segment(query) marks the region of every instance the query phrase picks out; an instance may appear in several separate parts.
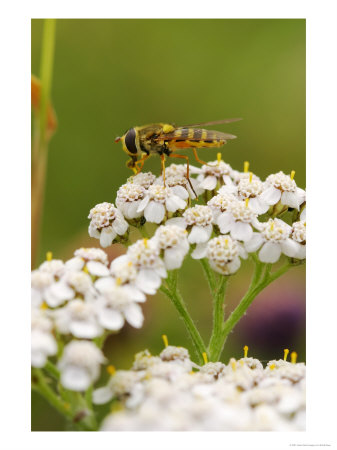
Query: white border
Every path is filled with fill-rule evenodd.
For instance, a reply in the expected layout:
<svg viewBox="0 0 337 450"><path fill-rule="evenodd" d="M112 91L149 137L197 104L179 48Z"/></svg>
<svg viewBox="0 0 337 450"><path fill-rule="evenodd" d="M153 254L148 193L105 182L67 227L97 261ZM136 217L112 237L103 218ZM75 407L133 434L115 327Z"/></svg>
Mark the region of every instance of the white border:
<svg viewBox="0 0 337 450"><path fill-rule="evenodd" d="M2 292L0 321L1 341L1 420L0 447L5 450L40 449L56 450L73 448L90 449L121 449L141 448L154 449L207 448L210 444L222 449L286 449L291 444L310 445L329 444L336 449L336 355L335 351L336 335L336 231L336 142L335 131L337 122L336 107L337 53L336 0L315 2L295 0L289 1L256 0L206 1L183 2L174 0L168 2L64 1L57 2L35 1L7 1L6 11L2 6L0 34L2 51L1 87L5 100L1 102L1 124L5 125L1 135L1 185L3 218L0 222L2 242L1 263L2 286L8 286L8 292ZM110 18L126 17L255 18L307 18L307 151L309 236L307 297L308 305L307 359L309 386L307 432L295 433L153 433L30 433L29 382L29 303L27 292L29 286L30 232L28 224L30 215L29 183L30 101L29 95L30 19L39 17Z"/></svg>

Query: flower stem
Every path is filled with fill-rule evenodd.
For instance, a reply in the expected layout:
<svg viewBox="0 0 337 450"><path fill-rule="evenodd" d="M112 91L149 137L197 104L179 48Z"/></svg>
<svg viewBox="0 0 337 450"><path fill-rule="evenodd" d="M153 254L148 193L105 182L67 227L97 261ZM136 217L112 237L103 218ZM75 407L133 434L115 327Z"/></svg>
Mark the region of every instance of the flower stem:
<svg viewBox="0 0 337 450"><path fill-rule="evenodd" d="M182 297L177 287L177 271L172 271L169 275L167 281L166 280L167 288L161 285L160 289L172 302L178 312L184 323L195 347L197 354L199 364L203 364L203 353L207 354L207 350L205 345L192 319L187 310L186 306Z"/></svg>
<svg viewBox="0 0 337 450"><path fill-rule="evenodd" d="M259 293L271 283L285 273L292 266L288 262L274 273L270 273L270 265L267 265L257 262L251 284L247 292L241 300L239 304L224 323L222 327L221 337L210 350L210 358L212 361L217 360L220 358L224 344L229 334L237 323L245 313L249 306ZM265 267L265 272L262 276L262 272Z"/></svg>
<svg viewBox="0 0 337 450"><path fill-rule="evenodd" d="M89 388L86 394L85 400L81 395L82 394L68 391L67 400L63 399L65 398L64 392L61 398L56 394L47 382L41 369L34 368L32 371L32 380L33 386L47 401L54 408L77 428L80 430L89 431L97 429L97 425L93 410L92 411L91 396L92 388ZM87 414L83 415L79 420L77 419L78 413L74 411L74 407L78 408L78 406L83 404L84 409L89 410ZM48 371L53 366L51 362ZM74 400L77 395L76 402Z"/></svg>
<svg viewBox="0 0 337 450"><path fill-rule="evenodd" d="M52 74L54 55L55 29L56 19L46 19L44 23L40 74L41 80L41 91L39 113L35 118L33 144L31 188L32 207L31 216L32 239L31 248L31 266L35 266L38 252L40 227L44 197L46 171L47 165L48 143L47 122L48 106L50 103L50 96L52 80Z"/></svg>
<svg viewBox="0 0 337 450"><path fill-rule="evenodd" d="M224 303L226 291L227 286L229 278L228 276L222 276L217 290L214 296L213 303L213 328L211 337L209 345L209 352L211 361L213 361L212 357L213 351L212 351L214 347L217 347L217 344L221 339L224 317Z"/></svg>
<svg viewBox="0 0 337 450"><path fill-rule="evenodd" d="M60 376L60 373L56 366L48 360L47 361L45 367L45 368L49 373L51 375L57 380L59 380Z"/></svg>
<svg viewBox="0 0 337 450"><path fill-rule="evenodd" d="M45 19L43 31L43 39L41 61L40 69L41 83L40 115L40 135L41 143L44 144L46 139L47 112L50 96L52 80L52 76L54 57L55 33L56 19Z"/></svg>
<svg viewBox="0 0 337 450"><path fill-rule="evenodd" d="M51 388L47 383L41 370L39 369L33 369L32 374L33 372L33 385L37 390L50 404L52 406L59 412L68 419L72 421L72 411L71 413L70 405L63 401Z"/></svg>
<svg viewBox="0 0 337 450"><path fill-rule="evenodd" d="M212 297L215 295L216 289L216 279L214 271L211 268L207 259L203 258L199 260L203 268L211 293Z"/></svg>

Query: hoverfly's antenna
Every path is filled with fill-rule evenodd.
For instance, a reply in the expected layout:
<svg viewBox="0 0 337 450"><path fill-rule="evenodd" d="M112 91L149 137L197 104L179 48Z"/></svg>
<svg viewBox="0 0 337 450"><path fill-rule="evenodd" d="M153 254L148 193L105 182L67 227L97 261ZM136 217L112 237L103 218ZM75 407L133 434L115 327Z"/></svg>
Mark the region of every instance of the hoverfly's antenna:
<svg viewBox="0 0 337 450"><path fill-rule="evenodd" d="M114 141L116 143L118 143L121 139L121 137L117 137Z"/></svg>

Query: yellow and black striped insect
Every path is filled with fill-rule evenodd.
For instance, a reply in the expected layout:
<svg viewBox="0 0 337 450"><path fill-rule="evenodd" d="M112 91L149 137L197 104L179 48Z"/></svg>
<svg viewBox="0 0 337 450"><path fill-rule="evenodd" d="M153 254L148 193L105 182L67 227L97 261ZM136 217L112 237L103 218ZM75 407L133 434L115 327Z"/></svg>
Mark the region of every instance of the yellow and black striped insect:
<svg viewBox="0 0 337 450"><path fill-rule="evenodd" d="M151 124L143 126L130 128L123 136L116 138L115 142L122 141L123 149L131 158L127 163L127 167L131 168L135 174L139 173L142 169L144 163L150 156L155 154L161 157L162 176L165 184L165 156L185 159L187 163L187 168L186 175L189 182L189 160L188 156L176 153L177 150L191 148L197 161L202 164L208 164L198 158L197 148L217 148L226 144L227 140L237 138L233 135L217 131L208 130L198 127L230 123L242 119L235 119L227 119L216 121L178 127L172 124L161 123Z"/></svg>

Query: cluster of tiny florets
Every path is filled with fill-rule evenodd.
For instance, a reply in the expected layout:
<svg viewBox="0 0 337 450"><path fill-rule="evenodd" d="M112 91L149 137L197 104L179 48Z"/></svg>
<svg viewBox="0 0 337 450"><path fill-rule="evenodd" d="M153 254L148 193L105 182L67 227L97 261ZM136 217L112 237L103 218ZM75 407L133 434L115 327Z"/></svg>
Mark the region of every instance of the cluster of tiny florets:
<svg viewBox="0 0 337 450"><path fill-rule="evenodd" d="M54 336L65 335L66 342L59 360L61 383L67 389L85 392L98 378L101 366L105 360L102 351L87 339L99 339L109 332L118 332L127 323L135 328L143 327L144 317L141 305L147 296L156 294L170 271L179 269L190 252L193 259L207 259L212 270L224 276L233 275L239 268L242 260L253 252L262 263L276 263L283 254L297 262L304 259L306 250L305 191L297 187L293 171L289 176L281 172L268 176L264 182L249 171L237 172L219 158L198 168L172 164L160 178L149 172L135 175L119 188L114 203L105 202L97 204L89 212L89 236L98 239L102 248L118 242L127 246L126 253L109 262L107 253L98 248L81 248L75 251L74 256L66 262L49 257L32 274L32 365L37 368L44 367L49 357L54 357L59 350ZM188 374L194 367L184 349L167 347L159 357L139 356L134 366L138 376L130 374L128 387L123 387L117 377L111 385L114 393L125 393L131 406L132 386L135 382L144 406L152 391L165 397L165 389L172 389L173 380L180 380L175 388L180 389L190 378L202 383L206 380L241 379L240 390L260 379L250 376L248 362L234 375L228 367L211 365L194 375ZM214 402L231 394L229 388L220 394L210 386L195 384L196 392L211 389ZM174 425L172 416L167 415L169 429L193 429L197 424ZM206 404L194 404L195 397L187 399L187 407L201 409L196 416L201 416ZM258 423L258 414L249 412L255 417L237 429L254 429L254 423ZM153 380L148 385L139 374L143 369L146 373L146 380ZM291 219L282 220L287 210L291 210ZM142 234L143 238L135 240L135 229ZM115 425L108 421L103 427L114 429ZM161 421L153 429L163 429ZM160 383L170 383L161 389ZM122 415L118 420L127 420Z"/></svg>
<svg viewBox="0 0 337 450"><path fill-rule="evenodd" d="M270 361L265 368L260 361L254 358L231 359L227 365L220 362L206 364L200 367L191 361L187 349L180 347L168 346L157 356L153 356L147 351L136 354L132 370L119 370L114 373L106 386L96 389L93 394L94 403L103 404L115 400L119 401L122 407L105 418L101 427L102 431L296 431L305 430L305 365L301 363L292 363L285 361Z"/></svg>

